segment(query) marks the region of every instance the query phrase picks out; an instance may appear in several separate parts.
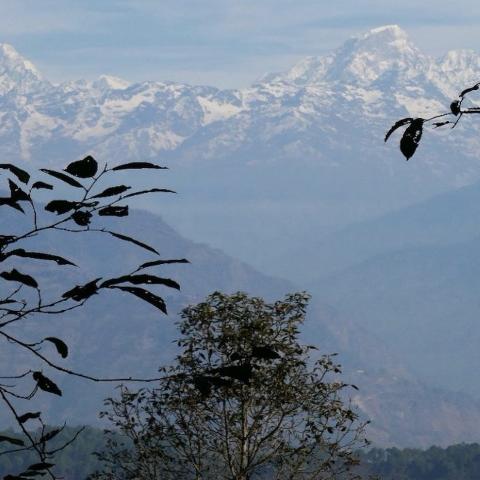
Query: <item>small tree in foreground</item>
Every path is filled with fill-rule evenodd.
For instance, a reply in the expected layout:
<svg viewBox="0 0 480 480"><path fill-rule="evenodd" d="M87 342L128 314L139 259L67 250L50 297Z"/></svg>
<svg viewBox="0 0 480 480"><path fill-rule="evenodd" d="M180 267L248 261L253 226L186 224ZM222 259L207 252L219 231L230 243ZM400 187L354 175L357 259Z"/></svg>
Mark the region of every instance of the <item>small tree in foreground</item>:
<svg viewBox="0 0 480 480"><path fill-rule="evenodd" d="M107 479L224 479L245 480L265 476L270 479L297 479L352 478L351 467L357 463L354 450L367 442L363 438L364 425L345 401L344 395L348 385L337 379L340 369L329 356L312 359L314 347L301 344L299 340L299 328L304 320L308 299L305 293L290 294L284 300L271 303L239 293L230 296L215 292L202 303L183 309L178 344L180 352L172 366L161 369L166 379L157 388L134 391L122 386L120 398L106 400L108 410L101 415L107 417L114 426L105 451L98 455L109 467L97 477ZM119 442L118 430L127 438Z"/></svg>

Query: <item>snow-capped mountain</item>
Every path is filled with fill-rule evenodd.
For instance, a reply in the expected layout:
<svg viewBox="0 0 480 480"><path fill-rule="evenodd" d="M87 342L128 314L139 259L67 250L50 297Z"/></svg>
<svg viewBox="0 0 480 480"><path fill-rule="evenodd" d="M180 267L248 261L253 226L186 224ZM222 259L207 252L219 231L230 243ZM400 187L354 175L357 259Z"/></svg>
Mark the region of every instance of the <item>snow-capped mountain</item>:
<svg viewBox="0 0 480 480"><path fill-rule="evenodd" d="M437 60L424 55L397 25L375 28L359 38L352 38L334 52L321 57L307 57L285 73L268 75L259 82L243 90L221 90L211 87L198 87L181 84L149 81L133 84L118 78L103 76L93 82L81 80L54 85L43 79L32 63L20 56L12 46L0 45L0 110L2 117L2 148L12 152L14 145L22 159L44 164L43 153L51 148L58 154L50 157L53 163L91 150L108 156L120 152L126 157L157 157L165 152L176 152L179 158L188 158L194 149L196 158L232 157L251 147L263 150L267 143L271 145L271 157L295 157L299 149L316 161L326 157L322 147L309 141L309 135L326 136L329 142L341 144L341 132L344 127L353 127L359 116L370 123L381 118L382 133L390 120L402 114L423 115L444 110L450 99L462 88L480 77L480 57L473 52L454 51Z"/></svg>
<svg viewBox="0 0 480 480"><path fill-rule="evenodd" d="M44 82L40 74L33 64L21 56L12 46L5 44L0 44L0 93L4 95L15 92L15 94L26 95L42 89L49 86L48 82Z"/></svg>
<svg viewBox="0 0 480 480"><path fill-rule="evenodd" d="M212 87L153 81L133 83L105 75L94 81L77 80L55 85L43 79L32 64L7 45L0 46L0 158L61 167L71 160L89 153L104 161L156 159L169 164L175 172L176 187L186 196L181 209L168 208L167 218L185 233L210 242L278 274L275 260L292 245L277 238L301 241L321 231L407 205L440 192L472 183L480 178L478 122L469 117L453 131L432 130L425 133L416 156L407 164L397 149L398 133L385 147L383 140L385 132L394 121L407 116L426 116L444 112L460 90L480 79L480 56L470 51L454 51L437 60L420 51L397 25L375 28L360 37L351 39L326 56L305 58L287 72L268 75L244 90L222 90ZM268 255L255 253L259 242L278 242ZM235 210L218 209L218 198ZM246 237L245 230L255 233Z"/></svg>

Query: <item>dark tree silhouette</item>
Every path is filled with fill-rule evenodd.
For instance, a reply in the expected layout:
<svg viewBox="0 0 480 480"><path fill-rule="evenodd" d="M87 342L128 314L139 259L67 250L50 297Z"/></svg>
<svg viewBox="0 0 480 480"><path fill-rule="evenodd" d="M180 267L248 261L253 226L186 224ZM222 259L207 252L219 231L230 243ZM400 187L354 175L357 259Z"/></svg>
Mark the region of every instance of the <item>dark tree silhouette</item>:
<svg viewBox="0 0 480 480"><path fill-rule="evenodd" d="M261 299L238 293L230 296L218 292L209 296L204 302L183 310L178 343L180 352L172 366L160 370L169 379L161 381L157 388L133 391L123 386L120 398L107 399L108 410L102 414L114 425L105 451L98 455L109 467L96 477L106 480L121 479L149 479L246 480L263 475L272 479L354 478L351 467L357 464L356 449L367 442L363 437L365 423L360 422L344 397L348 385L339 380L340 367L328 356L313 358L314 347L301 344L298 338L300 326L304 319L308 298L305 293L297 293L270 304ZM118 430L123 434L123 441L118 438Z"/></svg>
<svg viewBox="0 0 480 480"><path fill-rule="evenodd" d="M143 169L156 170L165 168L148 162L133 162L110 167L105 164L101 169L93 157L88 157L71 163L62 171L41 168L42 178L32 179L30 173L12 164L0 164L0 170L4 174L10 194L0 198L0 207L11 210L19 219L7 223L9 230L0 235L0 339L32 355L36 365L40 364L50 371L80 377L94 381L121 382L131 380L150 381L154 379L112 378L100 378L91 374L63 367L60 361L69 355L68 345L59 337L49 336L32 341L21 336L22 329L16 328L32 316L41 316L44 321L52 315L60 315L82 307L93 295L115 291L125 292L167 314L165 300L151 289L156 286L180 289L177 282L151 273L151 269L166 263L187 263L186 259L161 259L156 249L136 239L96 225L105 217L124 217L129 214L128 199L150 193L175 193L162 187L136 191L127 185L111 183L118 172ZM59 447L49 448L50 441L61 432L63 428L47 428L40 411L19 411L19 405L24 399L31 400L41 391L56 396L62 396L62 392L54 380L37 367L18 372L14 364L3 365L0 374L0 403L13 417L24 435L0 435L0 456L30 450L36 452L39 461L20 474L7 476L11 480L48 474L53 478L53 455L74 440L75 436ZM80 235L93 232L108 236L112 242L128 242L131 246L146 251L154 257L123 275L112 278L94 278L80 285L67 285L63 275L64 269L82 267L52 251L45 252L31 247L38 244L40 236L56 232L63 235ZM62 278L62 291L52 292L44 278L36 278L31 272L39 261ZM41 192L52 198L43 203L37 201Z"/></svg>
<svg viewBox="0 0 480 480"><path fill-rule="evenodd" d="M407 161L414 155L420 142L425 126L432 126L432 128L440 128L448 125L452 128L456 127L464 115L480 114L480 107L464 107L464 101L471 92L479 90L480 86L480 82L472 86L463 90L457 99L451 102L450 107L451 111L428 118L415 118L407 117L396 122L387 132L384 140L387 141L394 131L402 127L406 127L400 141L400 149ZM447 120L435 121L447 117L451 118Z"/></svg>

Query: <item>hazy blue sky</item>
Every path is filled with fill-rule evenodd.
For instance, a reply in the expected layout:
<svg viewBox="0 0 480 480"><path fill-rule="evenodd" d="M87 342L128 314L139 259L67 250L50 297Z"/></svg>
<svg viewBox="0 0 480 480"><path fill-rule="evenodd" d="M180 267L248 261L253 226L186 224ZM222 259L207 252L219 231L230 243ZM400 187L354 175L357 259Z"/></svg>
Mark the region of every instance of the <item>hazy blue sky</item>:
<svg viewBox="0 0 480 480"><path fill-rule="evenodd" d="M10 43L35 63L48 79L55 81L84 77L93 78L104 72L132 80L156 79L212 84L223 87L246 86L264 73L286 69L302 56L320 54L337 46L348 37L383 24L398 23L425 52L438 55L452 48L466 48L480 50L480 2L476 0L425 0L421 3L417 0L390 1L386 0L237 0L0 0L0 41Z"/></svg>

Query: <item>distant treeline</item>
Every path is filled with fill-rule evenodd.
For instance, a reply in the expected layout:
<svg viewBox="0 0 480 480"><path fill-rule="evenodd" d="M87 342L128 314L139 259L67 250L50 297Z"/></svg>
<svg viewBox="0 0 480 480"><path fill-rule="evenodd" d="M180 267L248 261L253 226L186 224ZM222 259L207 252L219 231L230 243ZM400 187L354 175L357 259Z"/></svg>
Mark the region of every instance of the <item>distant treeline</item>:
<svg viewBox="0 0 480 480"><path fill-rule="evenodd" d="M454 445L446 448L432 447L426 450L389 448L385 449L375 448L361 455L362 461L361 471L366 479L369 475L384 480L478 480L480 473L480 445L475 443ZM55 462L57 466L56 474L70 480L84 480L91 474L101 468L101 464L93 453L102 449L104 442L103 430L87 427L79 436L72 445L57 454ZM20 473L29 465L37 461L36 457L30 453L0 455L0 478L11 472ZM72 437L78 429L66 427L57 440L60 443ZM12 431L0 432L0 437L3 433L12 437Z"/></svg>
<svg viewBox="0 0 480 480"><path fill-rule="evenodd" d="M362 470L383 480L478 480L480 476L480 444L459 444L445 448L431 447L426 450L389 448L385 449L373 449L362 455Z"/></svg>

